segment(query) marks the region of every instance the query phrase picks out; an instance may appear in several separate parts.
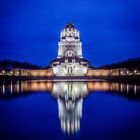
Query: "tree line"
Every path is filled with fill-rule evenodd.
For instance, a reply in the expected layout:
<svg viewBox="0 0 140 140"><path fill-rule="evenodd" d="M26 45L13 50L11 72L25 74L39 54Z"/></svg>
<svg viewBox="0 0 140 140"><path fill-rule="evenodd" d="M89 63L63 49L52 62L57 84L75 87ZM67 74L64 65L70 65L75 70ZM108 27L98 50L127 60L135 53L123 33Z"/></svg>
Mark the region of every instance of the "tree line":
<svg viewBox="0 0 140 140"><path fill-rule="evenodd" d="M119 62L110 64L107 64L99 67L99 68L110 69L124 68L135 69L140 69L140 57L136 58L130 58L124 61Z"/></svg>
<svg viewBox="0 0 140 140"><path fill-rule="evenodd" d="M16 68L29 69L39 69L43 67L39 66L26 62L21 62L10 60L0 60L0 68L3 69L9 69Z"/></svg>

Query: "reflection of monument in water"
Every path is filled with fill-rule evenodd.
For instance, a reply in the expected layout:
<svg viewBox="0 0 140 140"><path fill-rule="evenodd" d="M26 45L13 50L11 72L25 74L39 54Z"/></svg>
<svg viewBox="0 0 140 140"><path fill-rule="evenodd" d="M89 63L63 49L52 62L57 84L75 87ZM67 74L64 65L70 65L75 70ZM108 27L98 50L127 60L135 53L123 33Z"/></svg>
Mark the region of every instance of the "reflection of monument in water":
<svg viewBox="0 0 140 140"><path fill-rule="evenodd" d="M66 101L62 99L60 97L58 100L58 104L59 116L61 124L61 128L65 131L64 132L72 133L77 131L80 130L80 120L82 117L82 106L83 100L82 98L75 101L67 99L69 100Z"/></svg>
<svg viewBox="0 0 140 140"><path fill-rule="evenodd" d="M140 100L140 85L132 84L119 83L109 82L80 82L52 82L40 80L35 80L31 81L20 81L7 83L3 82L0 86L0 99L4 98L5 99L13 98L38 93L42 92L43 94L48 92L52 94L53 96L57 98L58 106L59 117L61 125L61 127L64 132L71 133L77 132L80 128L80 120L82 117L82 113L83 97L84 97L90 93L93 93L99 91L106 93L109 93L113 95L120 95L126 98L138 100Z"/></svg>
<svg viewBox="0 0 140 140"><path fill-rule="evenodd" d="M63 93L67 93L69 98L71 96L74 94L74 96L73 97L78 99L80 95L80 97L82 97L86 95L87 93L91 92L91 93L99 91L106 92L110 92L113 94L117 94L131 99L133 99L131 98L140 100L140 85L138 84L137 84L117 83L104 81L104 82L62 82L51 82L43 80L34 80L30 81L18 81L6 83L5 82L1 83L0 84L0 98L13 98L16 96L29 95L32 91L35 95L36 92L49 92L56 96L57 97L61 98L62 96L64 99L64 95L67 96ZM74 84L69 84L72 83Z"/></svg>
<svg viewBox="0 0 140 140"><path fill-rule="evenodd" d="M53 88L52 94L58 98L58 107L59 117L61 125L61 127L64 132L71 133L78 132L76 131L80 130L80 120L82 117L82 111L83 97L88 94L87 85L85 82L62 82L56 82L58 83L54 83Z"/></svg>
<svg viewBox="0 0 140 140"><path fill-rule="evenodd" d="M114 93L116 92L118 94L123 93L121 94L127 97L131 97L139 99L139 94L138 94L140 90L140 85L138 84L119 83L109 82L106 81L102 82L97 82L99 81L93 82L58 82L53 82L42 80L34 80L30 81L30 80L28 81L16 81L14 82L12 81L8 83L2 82L4 83L0 83L0 98L4 97L6 98L11 97L24 95L25 93L36 92L53 92L54 95L58 97L62 97L65 95L62 93L70 93L70 89L72 94L73 93L74 93L76 98L80 95L84 95L83 96L87 94L87 91L85 90L87 87L88 92L101 91L106 92L110 92L110 91ZM73 83L72 87L75 87L71 89L71 84L67 84L69 83ZM80 94L79 93L80 91Z"/></svg>

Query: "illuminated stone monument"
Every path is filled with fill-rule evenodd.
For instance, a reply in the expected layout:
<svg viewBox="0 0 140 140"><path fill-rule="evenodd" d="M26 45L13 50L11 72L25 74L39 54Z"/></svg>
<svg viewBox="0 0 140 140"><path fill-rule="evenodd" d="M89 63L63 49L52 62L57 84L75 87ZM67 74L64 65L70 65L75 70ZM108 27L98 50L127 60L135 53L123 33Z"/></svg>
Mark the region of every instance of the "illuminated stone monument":
<svg viewBox="0 0 140 140"><path fill-rule="evenodd" d="M53 73L57 76L83 76L87 73L87 69L89 65L89 62L83 58L82 53L82 42L80 42L80 34L78 30L76 30L73 24L69 23L69 25L68 23L63 31L61 31L60 40L60 42L58 44L58 55L56 59L51 62L51 66L53 70Z"/></svg>

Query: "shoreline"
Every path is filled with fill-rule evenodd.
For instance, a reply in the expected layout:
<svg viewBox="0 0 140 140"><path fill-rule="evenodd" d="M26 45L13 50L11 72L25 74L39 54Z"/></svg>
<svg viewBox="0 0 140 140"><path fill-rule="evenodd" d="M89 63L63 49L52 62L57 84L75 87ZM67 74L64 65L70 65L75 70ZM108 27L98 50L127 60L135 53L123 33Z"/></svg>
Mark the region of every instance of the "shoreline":
<svg viewBox="0 0 140 140"><path fill-rule="evenodd" d="M96 76L92 77L86 76L81 77L79 76L74 77L70 76L72 77L68 76L70 77L66 76L68 77L63 76L59 77L61 76L57 77L59 76L0 76L0 82L16 81L20 81L33 80L39 80L54 81L78 81L76 82L80 81L78 82L82 81L81 82L93 81L97 82L95 81L101 81L116 82L131 83L140 83L140 75L128 75L126 76L98 76L94 77Z"/></svg>

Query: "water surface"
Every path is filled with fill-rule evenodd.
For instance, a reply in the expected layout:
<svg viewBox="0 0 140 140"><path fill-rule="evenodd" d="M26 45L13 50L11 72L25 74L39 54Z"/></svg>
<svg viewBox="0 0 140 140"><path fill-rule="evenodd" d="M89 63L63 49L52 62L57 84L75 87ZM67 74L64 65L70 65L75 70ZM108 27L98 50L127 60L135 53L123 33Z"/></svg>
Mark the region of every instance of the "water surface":
<svg viewBox="0 0 140 140"><path fill-rule="evenodd" d="M139 140L140 138L140 85L136 84L128 84L108 82L53 82L33 80L34 81L22 81L12 82L6 83L4 82L0 84L0 140L21 139L27 140L30 139L40 140L59 139L76 139L83 140L87 139L96 140Z"/></svg>

